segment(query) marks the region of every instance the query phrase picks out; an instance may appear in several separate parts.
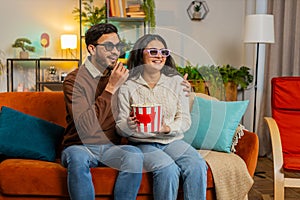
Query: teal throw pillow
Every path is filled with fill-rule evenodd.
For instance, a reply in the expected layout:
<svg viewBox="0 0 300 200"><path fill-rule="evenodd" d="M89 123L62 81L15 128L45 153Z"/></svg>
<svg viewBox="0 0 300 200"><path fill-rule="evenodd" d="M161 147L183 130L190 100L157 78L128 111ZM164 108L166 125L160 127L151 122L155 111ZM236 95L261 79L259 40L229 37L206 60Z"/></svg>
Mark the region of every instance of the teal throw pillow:
<svg viewBox="0 0 300 200"><path fill-rule="evenodd" d="M239 123L247 108L249 101L235 101L229 102L213 100L209 100L198 97L195 97L194 100L191 115L192 123L190 128L185 134L184 140L192 145L195 149L202 149L219 151L228 153L231 152L231 148L234 135Z"/></svg>
<svg viewBox="0 0 300 200"><path fill-rule="evenodd" d="M56 154L56 148L63 136L64 128L60 126L39 118L25 114L16 110L3 106L0 113L0 154L3 154L9 157L23 158L43 160L48 161L54 161Z"/></svg>

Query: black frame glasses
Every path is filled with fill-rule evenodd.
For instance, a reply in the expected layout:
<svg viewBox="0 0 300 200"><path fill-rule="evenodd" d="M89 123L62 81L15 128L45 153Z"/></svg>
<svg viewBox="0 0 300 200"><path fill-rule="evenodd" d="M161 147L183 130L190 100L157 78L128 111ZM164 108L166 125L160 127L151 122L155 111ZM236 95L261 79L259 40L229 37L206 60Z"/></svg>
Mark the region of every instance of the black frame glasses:
<svg viewBox="0 0 300 200"><path fill-rule="evenodd" d="M125 46L125 44L121 42L117 43L118 44L114 44L111 42L107 42L99 44L94 44L94 46L100 45L98 46L104 46L105 50L107 51L111 51L115 48L119 51L123 51L123 50Z"/></svg>
<svg viewBox="0 0 300 200"><path fill-rule="evenodd" d="M169 56L171 52L170 50L165 48L160 49L152 48L148 48L150 49L145 49L148 53L150 57L156 57L158 54L159 52L162 57L167 57Z"/></svg>

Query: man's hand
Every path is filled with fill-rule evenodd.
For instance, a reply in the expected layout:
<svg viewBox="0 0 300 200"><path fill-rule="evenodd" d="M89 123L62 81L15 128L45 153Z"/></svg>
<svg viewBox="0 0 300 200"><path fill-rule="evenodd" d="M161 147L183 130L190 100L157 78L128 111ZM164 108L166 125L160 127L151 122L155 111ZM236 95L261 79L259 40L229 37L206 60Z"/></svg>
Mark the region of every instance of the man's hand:
<svg viewBox="0 0 300 200"><path fill-rule="evenodd" d="M112 94L114 94L118 89L127 79L129 75L129 70L125 68L121 62L117 62L112 71L107 85L106 86L105 90L111 93Z"/></svg>
<svg viewBox="0 0 300 200"><path fill-rule="evenodd" d="M183 89L186 93L187 98L189 96L190 96L191 91L192 87L191 89L191 85L187 80L188 74L186 73L183 77L184 79L181 84L182 85L185 87Z"/></svg>

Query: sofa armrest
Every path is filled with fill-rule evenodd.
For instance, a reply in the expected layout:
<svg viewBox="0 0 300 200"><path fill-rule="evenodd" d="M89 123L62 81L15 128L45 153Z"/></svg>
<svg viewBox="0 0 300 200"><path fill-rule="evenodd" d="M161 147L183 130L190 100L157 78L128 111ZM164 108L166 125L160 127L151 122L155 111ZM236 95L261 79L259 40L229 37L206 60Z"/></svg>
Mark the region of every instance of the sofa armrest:
<svg viewBox="0 0 300 200"><path fill-rule="evenodd" d="M246 130L242 130L244 131L244 136L242 136L237 145L235 148L236 148L236 154L240 156L245 162L250 175L251 175L253 178L256 167L258 158L258 153L259 145L258 136L254 133Z"/></svg>

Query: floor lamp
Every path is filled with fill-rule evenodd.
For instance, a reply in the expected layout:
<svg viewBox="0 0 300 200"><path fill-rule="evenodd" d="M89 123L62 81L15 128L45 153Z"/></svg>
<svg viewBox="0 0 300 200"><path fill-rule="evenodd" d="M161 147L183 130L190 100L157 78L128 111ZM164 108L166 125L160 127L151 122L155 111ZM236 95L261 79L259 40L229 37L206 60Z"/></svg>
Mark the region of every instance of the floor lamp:
<svg viewBox="0 0 300 200"><path fill-rule="evenodd" d="M255 14L251 15L246 15L244 38L244 42L247 43L252 43L256 44L256 57L255 74L255 78L254 87L255 91L254 98L254 103L253 122L253 132L256 132L256 116L257 86L258 70L259 48L259 44L262 43L266 44L267 43L274 43L274 19L273 15L265 14Z"/></svg>

